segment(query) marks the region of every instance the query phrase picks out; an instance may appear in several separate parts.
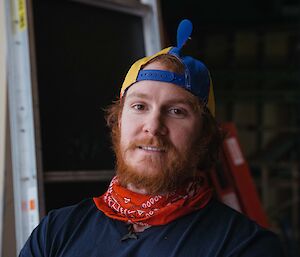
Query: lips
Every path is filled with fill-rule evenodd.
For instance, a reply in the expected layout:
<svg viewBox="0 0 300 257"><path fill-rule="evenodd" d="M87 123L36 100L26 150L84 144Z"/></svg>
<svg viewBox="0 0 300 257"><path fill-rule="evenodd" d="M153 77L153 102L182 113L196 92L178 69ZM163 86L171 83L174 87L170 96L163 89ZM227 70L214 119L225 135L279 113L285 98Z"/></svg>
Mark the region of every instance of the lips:
<svg viewBox="0 0 300 257"><path fill-rule="evenodd" d="M148 146L138 146L138 148L145 151L154 152L165 152L165 149L161 148L162 147Z"/></svg>

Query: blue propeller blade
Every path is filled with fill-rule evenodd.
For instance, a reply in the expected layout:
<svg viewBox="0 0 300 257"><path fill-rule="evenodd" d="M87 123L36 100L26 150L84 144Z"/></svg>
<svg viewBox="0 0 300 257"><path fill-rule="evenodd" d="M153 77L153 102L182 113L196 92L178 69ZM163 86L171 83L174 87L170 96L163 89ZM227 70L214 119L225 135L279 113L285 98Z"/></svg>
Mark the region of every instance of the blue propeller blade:
<svg viewBox="0 0 300 257"><path fill-rule="evenodd" d="M190 20L186 19L185 19L180 22L180 23L177 30L177 46L180 50L181 49L183 45L184 45L191 35L193 28L192 22Z"/></svg>

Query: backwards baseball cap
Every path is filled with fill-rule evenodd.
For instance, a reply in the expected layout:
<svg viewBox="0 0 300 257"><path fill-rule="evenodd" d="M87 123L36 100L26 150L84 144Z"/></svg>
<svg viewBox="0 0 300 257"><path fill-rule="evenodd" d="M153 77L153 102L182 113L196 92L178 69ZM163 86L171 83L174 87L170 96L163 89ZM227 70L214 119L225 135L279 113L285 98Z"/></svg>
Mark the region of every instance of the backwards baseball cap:
<svg viewBox="0 0 300 257"><path fill-rule="evenodd" d="M171 83L183 88L199 98L199 99L210 111L213 116L215 115L215 105L212 81L210 74L206 66L200 61L192 57L182 55L181 51L188 39L190 38L193 28L192 22L186 19L179 24L177 31L177 47L168 47L151 56L142 58L134 63L129 70L126 76L121 89L120 96L122 98L130 86L139 81L146 80L158 81ZM184 68L184 74L180 74L163 70L144 70L142 69L151 59L163 54L169 54L175 56L182 64Z"/></svg>

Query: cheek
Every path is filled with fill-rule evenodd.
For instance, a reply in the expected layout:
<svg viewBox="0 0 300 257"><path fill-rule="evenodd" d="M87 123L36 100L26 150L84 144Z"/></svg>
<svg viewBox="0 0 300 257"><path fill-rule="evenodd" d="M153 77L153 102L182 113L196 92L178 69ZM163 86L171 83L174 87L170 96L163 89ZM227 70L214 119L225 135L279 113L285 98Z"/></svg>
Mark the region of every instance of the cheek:
<svg viewBox="0 0 300 257"><path fill-rule="evenodd" d="M199 126L195 125L193 126L177 126L176 129L172 130L172 133L170 133L170 138L172 142L177 148L178 150L182 149L184 151L190 148L191 148L198 138L200 134L200 131Z"/></svg>
<svg viewBox="0 0 300 257"><path fill-rule="evenodd" d="M181 145L181 146L187 143L188 143L187 131L186 130L179 127L175 128L177 129L168 130L170 131L169 134L170 139L173 143L175 145Z"/></svg>
<svg viewBox="0 0 300 257"><path fill-rule="evenodd" d="M120 127L120 140L121 146L125 144L126 145L128 140L129 142L130 140L130 128L128 126L124 125Z"/></svg>
<svg viewBox="0 0 300 257"><path fill-rule="evenodd" d="M176 148L177 148L177 150L184 152L192 146L193 140L192 138L185 135L186 134L178 133L176 136L171 138L171 140Z"/></svg>
<svg viewBox="0 0 300 257"><path fill-rule="evenodd" d="M125 117L121 119L120 127L121 139L121 144L127 144L132 141L132 140L138 132L138 125L136 121L130 120Z"/></svg>

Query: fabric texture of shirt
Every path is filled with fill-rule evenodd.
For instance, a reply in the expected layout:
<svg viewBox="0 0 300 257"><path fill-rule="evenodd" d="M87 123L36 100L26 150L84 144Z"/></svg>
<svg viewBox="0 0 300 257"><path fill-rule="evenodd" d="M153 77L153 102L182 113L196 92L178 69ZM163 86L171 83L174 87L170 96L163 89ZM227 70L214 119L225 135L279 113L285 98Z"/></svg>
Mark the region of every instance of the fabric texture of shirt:
<svg viewBox="0 0 300 257"><path fill-rule="evenodd" d="M166 225L154 226L127 239L121 240L128 232L128 227L126 223L109 218L96 208L91 198L76 205L51 211L41 222L33 232L20 253L19 257L197 257L283 257L279 241L276 235L269 231L264 229L241 214L215 200L211 201L206 207L182 217Z"/></svg>

